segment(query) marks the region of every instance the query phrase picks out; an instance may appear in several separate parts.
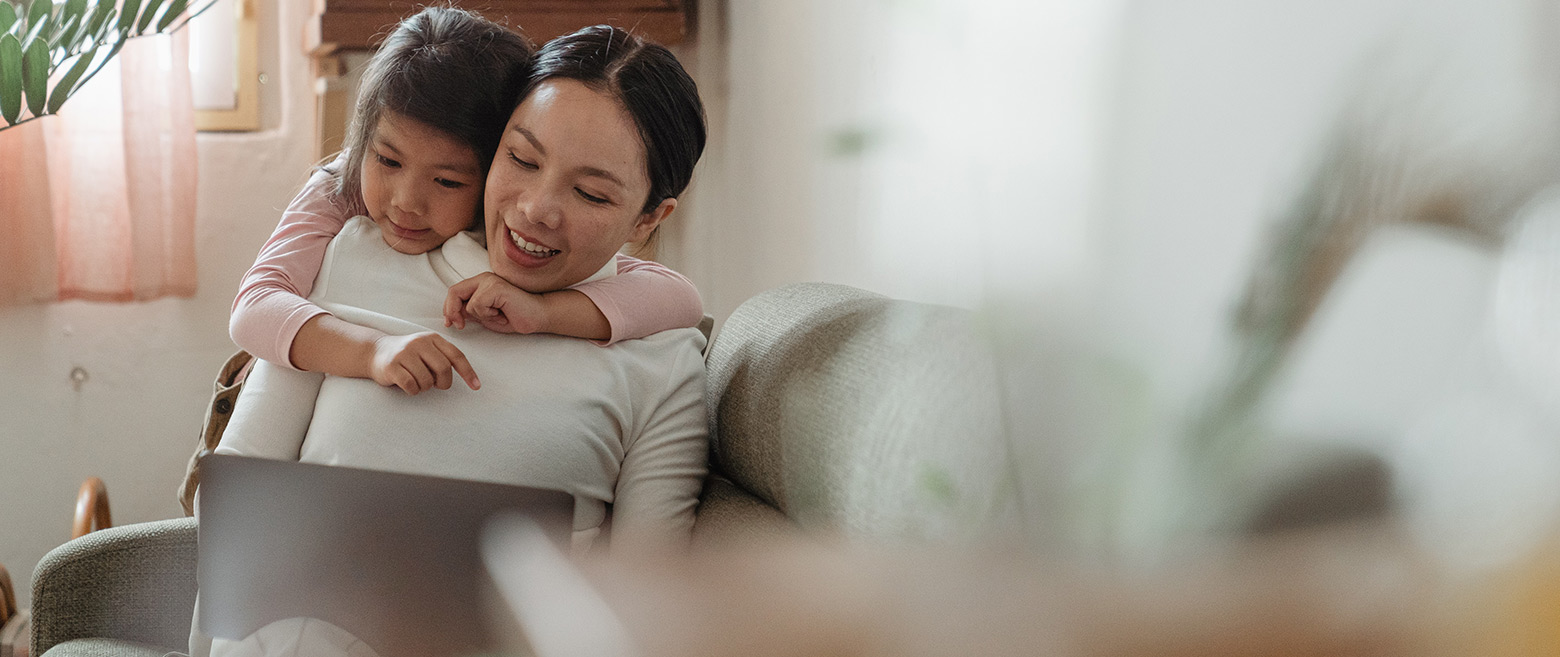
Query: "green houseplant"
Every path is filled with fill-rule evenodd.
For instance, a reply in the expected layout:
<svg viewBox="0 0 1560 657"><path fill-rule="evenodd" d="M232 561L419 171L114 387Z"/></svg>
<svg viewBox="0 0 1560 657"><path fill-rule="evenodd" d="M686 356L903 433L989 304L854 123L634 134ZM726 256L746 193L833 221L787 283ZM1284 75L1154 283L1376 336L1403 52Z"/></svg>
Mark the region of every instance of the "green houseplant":
<svg viewBox="0 0 1560 657"><path fill-rule="evenodd" d="M101 70L131 38L178 31L194 17L212 6L217 0L67 0L57 3L50 0L0 0L0 118L5 119L0 132L38 118L57 113L71 95Z"/></svg>

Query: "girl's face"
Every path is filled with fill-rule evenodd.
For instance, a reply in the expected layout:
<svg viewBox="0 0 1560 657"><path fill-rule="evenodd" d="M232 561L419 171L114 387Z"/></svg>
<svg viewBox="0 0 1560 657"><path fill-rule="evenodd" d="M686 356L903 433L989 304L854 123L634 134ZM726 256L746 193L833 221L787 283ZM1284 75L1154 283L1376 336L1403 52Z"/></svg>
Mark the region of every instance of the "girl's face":
<svg viewBox="0 0 1560 657"><path fill-rule="evenodd" d="M384 111L365 150L362 171L362 195L369 215L380 228L387 245L404 254L421 254L438 247L451 237L471 226L481 194L482 176L478 159L467 145L430 126L389 111Z"/></svg>
<svg viewBox="0 0 1560 657"><path fill-rule="evenodd" d="M512 114L487 179L485 205L490 263L495 273L521 288L536 293L561 289L582 281L605 265L624 244L644 239L675 207L676 199L667 199L649 213L642 212L650 187L643 144L636 125L617 100L570 79L552 79L539 84Z"/></svg>

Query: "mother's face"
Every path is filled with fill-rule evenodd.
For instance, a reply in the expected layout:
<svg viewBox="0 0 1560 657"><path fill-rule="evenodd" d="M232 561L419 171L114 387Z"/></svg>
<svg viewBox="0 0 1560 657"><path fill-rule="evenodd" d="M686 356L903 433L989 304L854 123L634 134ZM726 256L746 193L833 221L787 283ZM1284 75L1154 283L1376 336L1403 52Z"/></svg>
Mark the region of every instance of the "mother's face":
<svg viewBox="0 0 1560 657"><path fill-rule="evenodd" d="M649 190L645 149L632 118L616 99L570 79L552 79L537 86L512 114L487 179L484 201L490 262L495 273L523 289L537 293L561 289L582 281L605 265L624 244L645 239L676 205L676 199L667 199L651 212L642 212Z"/></svg>

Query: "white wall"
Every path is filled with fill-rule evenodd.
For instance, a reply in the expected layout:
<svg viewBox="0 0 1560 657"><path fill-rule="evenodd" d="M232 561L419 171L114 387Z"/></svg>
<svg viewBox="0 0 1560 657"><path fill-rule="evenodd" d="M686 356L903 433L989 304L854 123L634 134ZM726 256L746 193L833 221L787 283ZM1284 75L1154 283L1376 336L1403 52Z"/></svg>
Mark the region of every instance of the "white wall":
<svg viewBox="0 0 1560 657"><path fill-rule="evenodd" d="M1091 262L1090 203L1120 2L1008 1L858 2L702 2L696 72L710 118L711 138L689 196L663 252L665 260L689 275L703 292L707 310L720 319L757 292L795 281L824 281L848 284L903 298L975 308L1003 293L1028 294L1047 287L1076 287Z"/></svg>
<svg viewBox="0 0 1560 657"><path fill-rule="evenodd" d="M0 506L0 561L12 574L22 606L28 605L32 568L47 551L68 539L77 488L90 475L106 481L116 525L181 516L174 493L197 438L216 371L235 348L227 337L228 311L239 281L312 162L313 117L310 73L299 42L307 1L256 2L260 29L261 69L269 78L261 93L263 131L245 134L201 134L198 139L197 251L199 291L193 298L122 304L73 302L0 308ZM77 391L68 377L75 366L85 370L89 378Z"/></svg>

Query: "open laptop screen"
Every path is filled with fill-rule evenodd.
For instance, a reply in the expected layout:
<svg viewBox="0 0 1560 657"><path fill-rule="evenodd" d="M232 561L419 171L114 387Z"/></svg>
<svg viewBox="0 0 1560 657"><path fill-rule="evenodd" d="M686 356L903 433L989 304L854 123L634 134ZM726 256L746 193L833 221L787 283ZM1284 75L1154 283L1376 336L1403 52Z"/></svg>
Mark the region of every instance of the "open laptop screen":
<svg viewBox="0 0 1560 657"><path fill-rule="evenodd" d="M558 546L567 547L572 521L574 497L561 491L217 454L206 457L201 464L199 551L200 625L212 637L240 640L273 621L297 617L320 618L348 631L382 655L467 655L495 650L497 643L487 626L483 604L486 581L479 552L479 536L488 518L504 510L529 515Z"/></svg>

